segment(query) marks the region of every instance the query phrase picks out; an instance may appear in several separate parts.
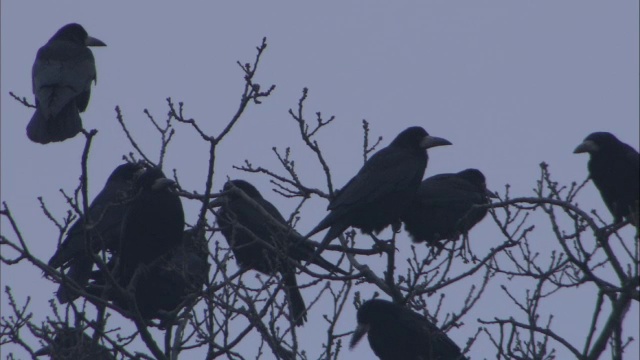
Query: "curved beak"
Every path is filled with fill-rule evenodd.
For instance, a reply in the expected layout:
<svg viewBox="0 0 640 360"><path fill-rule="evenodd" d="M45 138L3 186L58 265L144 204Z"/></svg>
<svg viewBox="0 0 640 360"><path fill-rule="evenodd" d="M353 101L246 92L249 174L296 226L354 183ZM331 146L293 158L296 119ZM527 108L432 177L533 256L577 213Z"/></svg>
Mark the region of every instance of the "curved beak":
<svg viewBox="0 0 640 360"><path fill-rule="evenodd" d="M85 42L85 45L88 46L106 46L106 44L102 41L96 38L89 36L88 36Z"/></svg>
<svg viewBox="0 0 640 360"><path fill-rule="evenodd" d="M53 350L51 345L50 345L40 349L33 353L37 357L46 355L50 355L52 353L52 349Z"/></svg>
<svg viewBox="0 0 640 360"><path fill-rule="evenodd" d="M490 198L498 198L498 195L494 192L488 189L486 189L485 192L487 197Z"/></svg>
<svg viewBox="0 0 640 360"><path fill-rule="evenodd" d="M222 206L225 202L224 196L221 196L209 202L208 207L210 208L214 208Z"/></svg>
<svg viewBox="0 0 640 360"><path fill-rule="evenodd" d="M422 139L420 143L420 147L426 149L439 146L452 145L452 143L447 140L443 138L427 135Z"/></svg>
<svg viewBox="0 0 640 360"><path fill-rule="evenodd" d="M593 141L591 140L586 140L583 142L574 149L573 153L583 153L587 152L590 153L597 152L599 149L598 145Z"/></svg>
<svg viewBox="0 0 640 360"><path fill-rule="evenodd" d="M368 331L369 329L369 325L363 324L358 324L355 330L354 331L352 338L350 342L350 349L352 349L362 338Z"/></svg>
<svg viewBox="0 0 640 360"><path fill-rule="evenodd" d="M139 177L147 171L147 168L145 167L141 167L141 168L135 171L133 177L134 180L138 179Z"/></svg>
<svg viewBox="0 0 640 360"><path fill-rule="evenodd" d="M159 190L174 186L175 186L176 182L172 180L167 178L159 178L154 181L154 182L152 186L151 185L152 190Z"/></svg>

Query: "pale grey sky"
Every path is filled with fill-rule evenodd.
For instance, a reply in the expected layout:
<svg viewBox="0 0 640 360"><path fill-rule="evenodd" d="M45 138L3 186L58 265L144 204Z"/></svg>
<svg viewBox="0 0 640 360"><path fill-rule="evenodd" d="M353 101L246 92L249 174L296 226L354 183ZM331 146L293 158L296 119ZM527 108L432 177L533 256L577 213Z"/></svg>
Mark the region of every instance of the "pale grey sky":
<svg viewBox="0 0 640 360"><path fill-rule="evenodd" d="M196 4L116 1L105 3L70 1L2 1L1 26L1 181L2 201L8 202L31 248L42 259L47 260L55 249L55 229L40 211L37 197L42 195L57 216L63 215L67 205L57 189L73 190L78 183L80 156L84 142L82 137L44 146L28 141L24 130L33 112L9 97L9 90L32 101L31 68L37 50L64 24L77 21L93 36L107 42L107 47L94 49L99 78L87 110L82 116L85 128L99 130L91 151L89 192L93 198L123 154L132 150L115 119L114 107L119 104L133 133L143 147L153 154L159 145L141 110L148 108L157 118L165 119L167 97L185 102L186 114L198 120L205 131L218 132L236 110L243 82L235 60L252 61L263 35L269 38L258 79L264 85L277 84L274 94L261 105L251 107L220 148L214 189L219 190L227 176L246 178L287 215L297 205L271 192L267 180L231 169L248 158L255 164L279 168L271 148L293 146L300 173L309 184L321 187L324 180L312 154L304 148L287 110L296 106L303 87L310 87L306 109L311 120L317 110L338 119L319 139L334 173L334 184L340 188L361 167L361 119L369 120L373 135L384 135L384 146L402 129L418 124L434 135L447 138L455 145L431 150L427 176L476 166L486 174L489 187L500 191L509 182L515 195L529 195L539 174L538 163L548 161L554 178L563 183L585 179L588 156L571 154L575 146L592 131L610 131L637 150L639 139L638 1L487 1L376 3L222 2ZM184 189L203 189L208 149L186 125L180 125L165 167L178 169ZM18 302L32 296L32 310L42 319L56 287L28 264L2 268L2 286L11 286ZM555 322L570 339L581 337L571 329L588 326L591 304L579 291L554 304ZM465 326L448 333L461 347L477 327L476 318L507 310L493 308L499 300L489 299L465 319ZM495 225L489 218L473 230L471 240L489 245L501 242ZM580 204L611 219L595 188L590 183L579 196ZM315 209L307 207L298 226L304 234L323 217L325 204L317 201ZM640 339L637 302L632 304L627 335ZM492 358L493 348L485 341L472 347L472 358ZM552 240L543 221L537 236L542 250ZM347 351L341 358L372 355L365 341L352 353ZM341 324L345 332L355 327L355 315L347 315ZM299 329L304 339L315 340L313 325ZM195 204L185 202L188 220L195 219ZM628 359L639 358L637 346L632 346ZM314 289L307 289L302 295L310 299ZM3 292L3 316L7 299ZM363 287L364 297L373 294ZM401 249L408 252L407 240Z"/></svg>

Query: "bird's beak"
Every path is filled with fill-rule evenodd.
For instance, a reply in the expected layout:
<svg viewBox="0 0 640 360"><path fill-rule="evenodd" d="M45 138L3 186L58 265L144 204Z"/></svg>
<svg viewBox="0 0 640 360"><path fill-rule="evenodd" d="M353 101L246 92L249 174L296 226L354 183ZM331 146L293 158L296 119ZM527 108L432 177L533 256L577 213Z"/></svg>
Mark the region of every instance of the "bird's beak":
<svg viewBox="0 0 640 360"><path fill-rule="evenodd" d="M227 201L227 198L223 195L222 194L210 202L209 203L209 208L214 208L223 206Z"/></svg>
<svg viewBox="0 0 640 360"><path fill-rule="evenodd" d="M353 334L352 338L350 342L350 349L352 349L362 338L368 331L369 329L369 325L363 324L358 324Z"/></svg>
<svg viewBox="0 0 640 360"><path fill-rule="evenodd" d="M88 46L106 46L106 44L102 41L96 38L89 36L88 36L85 42L85 45Z"/></svg>
<svg viewBox="0 0 640 360"><path fill-rule="evenodd" d="M176 182L172 180L167 178L160 178L155 180L151 188L155 191L158 190L164 189L170 187L175 186Z"/></svg>
<svg viewBox="0 0 640 360"><path fill-rule="evenodd" d="M136 171L135 172L133 176L134 181L136 179L137 179L148 170L147 169L146 167L142 167Z"/></svg>
<svg viewBox="0 0 640 360"><path fill-rule="evenodd" d="M436 137L427 135L422 139L420 143L420 147L426 149L439 146L452 145L452 143L447 140L443 138Z"/></svg>
<svg viewBox="0 0 640 360"><path fill-rule="evenodd" d="M52 353L52 349L53 350L51 345L50 345L40 349L33 353L37 357L45 355L49 355Z"/></svg>
<svg viewBox="0 0 640 360"><path fill-rule="evenodd" d="M498 195L494 192L488 189L486 189L486 196L489 198L498 198Z"/></svg>
<svg viewBox="0 0 640 360"><path fill-rule="evenodd" d="M577 146L573 152L574 153L583 153L587 152L590 153L597 152L599 149L598 145L593 141L591 140L586 140Z"/></svg>

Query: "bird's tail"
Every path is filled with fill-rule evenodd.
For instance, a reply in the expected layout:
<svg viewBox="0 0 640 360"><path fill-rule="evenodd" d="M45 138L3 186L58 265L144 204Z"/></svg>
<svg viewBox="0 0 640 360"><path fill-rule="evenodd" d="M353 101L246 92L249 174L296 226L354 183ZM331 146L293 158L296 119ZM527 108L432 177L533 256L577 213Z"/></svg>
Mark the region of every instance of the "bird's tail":
<svg viewBox="0 0 640 360"><path fill-rule="evenodd" d="M344 226L340 224L335 224L330 227L322 241L311 255L307 260L308 262L323 266L316 263L320 258L320 254L324 251L331 241L339 236L344 231L348 228L348 226ZM307 239L308 237L311 235L307 235Z"/></svg>
<svg viewBox="0 0 640 360"><path fill-rule="evenodd" d="M82 288L85 288L88 283L91 273L93 262L90 256L82 254L84 255L78 255L71 263L70 268L66 276ZM78 295L72 292L69 288L68 284L63 280L58 289L56 296L59 302L63 304L73 301L78 298Z"/></svg>
<svg viewBox="0 0 640 360"><path fill-rule="evenodd" d="M330 272L344 275L348 275L349 273L335 265L318 255L315 256L315 258L312 258L314 252L312 252L308 254L308 258L310 262ZM308 259L304 259L302 260L306 260Z"/></svg>
<svg viewBox="0 0 640 360"><path fill-rule="evenodd" d="M41 110L37 108L27 126L27 135L29 139L36 143L45 144L52 142L59 142L75 136L82 130L82 122L75 101L71 101L54 117L49 119L45 118Z"/></svg>
<svg viewBox="0 0 640 360"><path fill-rule="evenodd" d="M348 275L348 272L345 271L318 255L314 257L315 251L315 247L311 241L297 234L297 236L291 242L291 247L289 252L291 257L296 260L310 262L332 273L336 273L344 275Z"/></svg>
<svg viewBox="0 0 640 360"><path fill-rule="evenodd" d="M302 326L307 320L307 313L306 306L298 287L294 268L282 273L285 293L287 297L291 316L296 326Z"/></svg>

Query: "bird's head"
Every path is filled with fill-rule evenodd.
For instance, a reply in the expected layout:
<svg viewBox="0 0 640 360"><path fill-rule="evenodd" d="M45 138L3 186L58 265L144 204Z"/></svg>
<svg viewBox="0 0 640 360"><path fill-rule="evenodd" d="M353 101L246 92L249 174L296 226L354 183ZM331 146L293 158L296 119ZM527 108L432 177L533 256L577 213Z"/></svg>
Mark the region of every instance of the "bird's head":
<svg viewBox="0 0 640 360"><path fill-rule="evenodd" d="M620 145L622 143L614 135L608 132L594 132L587 136L582 143L575 148L574 153L585 153L594 154L604 149L609 149L614 148Z"/></svg>
<svg viewBox="0 0 640 360"><path fill-rule="evenodd" d="M240 197L235 191L240 190L248 196L253 199L261 199L263 198L259 191L253 185L248 182L244 180L237 179L235 180L231 180L226 182L223 188L223 193L209 204L210 207L219 207L223 205L226 201L231 201Z"/></svg>
<svg viewBox="0 0 640 360"><path fill-rule="evenodd" d="M176 185L175 181L168 179L160 169L155 167L150 167L140 175L136 181L136 188L141 189L156 191L168 190Z"/></svg>
<svg viewBox="0 0 640 360"><path fill-rule="evenodd" d="M51 344L36 351L35 354L36 357L47 355L57 354L59 352L85 346L91 345L91 338L78 329L74 328L64 327L56 330L55 335Z"/></svg>
<svg viewBox="0 0 640 360"><path fill-rule="evenodd" d="M395 305L391 302L379 299L374 299L364 302L357 311L357 326L350 342L350 348L353 348L369 330L371 326L379 321L379 320L392 315L395 311Z"/></svg>
<svg viewBox="0 0 640 360"><path fill-rule="evenodd" d="M228 191L235 187L241 190L250 197L256 199L262 197L259 191L253 185L248 182L244 180L237 179L235 180L231 180L225 183L223 190Z"/></svg>
<svg viewBox="0 0 640 360"><path fill-rule="evenodd" d="M137 162L135 163L126 163L119 166L112 172L107 181L108 183L113 182L119 181L130 182L134 181L140 177L147 169L143 163Z"/></svg>
<svg viewBox="0 0 640 360"><path fill-rule="evenodd" d="M472 184L483 191L485 191L486 196L489 198L497 198L497 195L493 192L487 189L486 180L485 176L479 169L470 168L459 172L458 175L459 176Z"/></svg>
<svg viewBox="0 0 640 360"><path fill-rule="evenodd" d="M86 46L107 46L104 42L96 38L89 36L86 30L80 25L76 23L71 23L64 26L57 31L52 37L50 41L60 40L64 40L71 41L78 44L82 44Z"/></svg>
<svg viewBox="0 0 640 360"><path fill-rule="evenodd" d="M417 126L413 127L410 127L401 132L392 142L390 146L402 147L415 149L417 148L422 149L426 149L439 146L452 145L452 143L445 139L429 135L422 127Z"/></svg>

